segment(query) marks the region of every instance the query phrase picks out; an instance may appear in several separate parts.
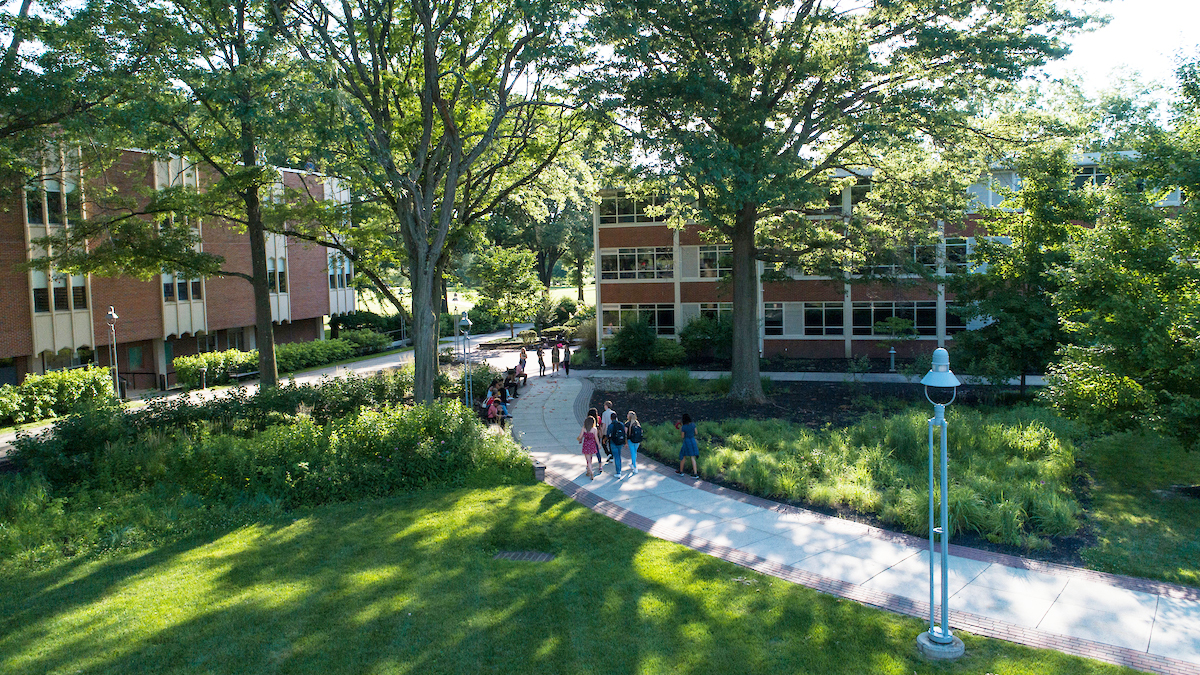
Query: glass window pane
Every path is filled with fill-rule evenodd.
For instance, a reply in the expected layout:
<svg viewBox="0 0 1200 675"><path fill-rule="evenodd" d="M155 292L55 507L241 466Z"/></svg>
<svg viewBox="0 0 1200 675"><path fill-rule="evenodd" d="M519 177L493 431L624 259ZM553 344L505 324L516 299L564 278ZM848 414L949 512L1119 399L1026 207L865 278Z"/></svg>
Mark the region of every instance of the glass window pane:
<svg viewBox="0 0 1200 675"><path fill-rule="evenodd" d="M852 311L853 335L872 335L872 311L869 307L865 308L855 307Z"/></svg>
<svg viewBox="0 0 1200 675"><path fill-rule="evenodd" d="M46 191L46 198L47 220L49 224L63 224L63 208L61 191Z"/></svg>
<svg viewBox="0 0 1200 675"><path fill-rule="evenodd" d="M187 301L189 297L188 288L188 281L177 281L178 297L179 301Z"/></svg>
<svg viewBox="0 0 1200 675"><path fill-rule="evenodd" d="M44 225L43 218L43 210L42 197L40 191L36 189L27 189L26 194L27 220L28 224L40 225Z"/></svg>
<svg viewBox="0 0 1200 675"><path fill-rule="evenodd" d="M42 288L33 288L34 311L39 313L50 312L49 289L44 287Z"/></svg>
<svg viewBox="0 0 1200 675"><path fill-rule="evenodd" d="M287 272L282 269L278 273L277 277L278 287L280 293L288 293L287 284Z"/></svg>
<svg viewBox="0 0 1200 675"><path fill-rule="evenodd" d="M637 254L637 262L638 278L654 278L655 274L654 253L652 249L641 249Z"/></svg>
<svg viewBox="0 0 1200 675"><path fill-rule="evenodd" d="M74 310L87 309L87 300L86 287L81 285L72 286L72 302Z"/></svg>
<svg viewBox="0 0 1200 675"><path fill-rule="evenodd" d="M603 198L600 203L599 210L601 223L612 223L616 222L616 218L617 202L615 198Z"/></svg>
<svg viewBox="0 0 1200 675"><path fill-rule="evenodd" d="M632 199L626 198L620 198L617 200L618 222L635 222L634 209L634 203Z"/></svg>
<svg viewBox="0 0 1200 675"><path fill-rule="evenodd" d="M192 296L193 300L198 300L202 299L202 282L199 280L193 280L191 283Z"/></svg>
<svg viewBox="0 0 1200 675"><path fill-rule="evenodd" d="M673 306L665 308L659 308L657 311L657 325L659 334L674 334L675 330L675 314Z"/></svg>
<svg viewBox="0 0 1200 675"><path fill-rule="evenodd" d="M825 308L825 335L843 335L843 310L840 304L836 305L832 303L828 303Z"/></svg>
<svg viewBox="0 0 1200 675"><path fill-rule="evenodd" d="M57 311L66 311L70 310L68 289L64 286L58 286L56 285L53 290L54 308Z"/></svg>

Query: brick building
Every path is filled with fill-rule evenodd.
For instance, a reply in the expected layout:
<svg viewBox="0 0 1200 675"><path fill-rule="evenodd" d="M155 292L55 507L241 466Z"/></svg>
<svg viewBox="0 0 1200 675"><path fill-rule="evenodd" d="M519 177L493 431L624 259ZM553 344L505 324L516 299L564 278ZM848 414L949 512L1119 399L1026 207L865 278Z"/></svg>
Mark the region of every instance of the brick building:
<svg viewBox="0 0 1200 675"><path fill-rule="evenodd" d="M47 163L42 181L10 181L0 196L0 312L0 383L17 383L27 375L88 363L109 364L110 331L107 315L111 305L119 316L115 324L118 371L130 389L166 388L175 384L172 360L178 356L231 348L254 349L256 345L254 303L250 283L238 277L187 279L166 272L147 282L127 277L72 276L18 269L19 265L40 254L30 243L55 228L69 227L72 220L98 214L102 207L88 197L92 190L145 201L148 191L175 185L199 186L202 179L194 167L177 158L162 160L143 152L127 151L91 185L83 184L75 162L63 155ZM334 251L277 235L267 235L268 276L276 342L324 339L324 317L355 312L355 297L349 282L354 269ZM224 270L250 273L250 250L246 234L213 219L192 224L201 234L203 250L224 257ZM282 168L280 172L283 187L306 190L314 198L348 202L348 192L334 179Z"/></svg>
<svg viewBox="0 0 1200 675"><path fill-rule="evenodd" d="M627 197L621 190L605 190L593 209L593 230L597 276L598 340L635 319L647 320L662 337L673 337L696 316L732 316L731 283L721 283L731 272L730 245L702 240L700 227L690 224L678 230L645 213L647 205ZM758 316L760 353L765 357L848 358L885 356L888 348L881 342L890 336L878 333L875 325L893 316L912 321L918 337L895 347L900 357L929 352L969 327L957 316L944 284L926 282L916 275L895 274L895 282L850 283L840 278L808 276L790 270L786 281L763 282L763 263L758 263ZM913 247L912 259L940 277L964 267L976 240L972 218L963 223L938 225L937 245ZM995 166L991 174L968 188L973 200L982 207L997 207L1003 199L999 188L1019 189L1020 179L1011 169ZM807 217L839 219L851 216L856 202L870 187L870 172L864 172L853 186L846 187L827 212ZM1101 184L1106 178L1099 153L1077 155L1076 188L1088 183ZM1177 191L1162 204L1179 203Z"/></svg>

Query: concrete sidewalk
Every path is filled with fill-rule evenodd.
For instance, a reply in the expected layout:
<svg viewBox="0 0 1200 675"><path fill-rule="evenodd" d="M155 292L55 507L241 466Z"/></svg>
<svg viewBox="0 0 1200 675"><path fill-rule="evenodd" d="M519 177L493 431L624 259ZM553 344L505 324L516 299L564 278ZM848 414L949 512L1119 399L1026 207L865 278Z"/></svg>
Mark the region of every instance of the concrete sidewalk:
<svg viewBox="0 0 1200 675"><path fill-rule="evenodd" d="M878 383L894 383L919 385L920 377L911 378L898 373L864 373L856 376L849 373L818 372L764 371L760 375L779 382L853 382L857 376L859 382ZM645 378L647 374L663 372L658 370L577 369L573 367L572 374L582 378L611 379ZM730 371L689 371L693 379L715 379L730 375ZM1044 376L1026 376L1027 386L1044 386L1046 382ZM963 382L969 384L978 384L982 382L981 378L956 373ZM1019 379L1012 379L1008 384L1015 386L1020 384Z"/></svg>
<svg viewBox="0 0 1200 675"><path fill-rule="evenodd" d="M928 541L767 501L676 474L673 469L639 456L639 474L617 481L610 463L596 480L588 480L577 440L592 384L578 377L530 378L530 385L513 405L514 434L546 468L547 481L598 512L657 536L756 570L872 606L929 619L929 554ZM1200 675L1200 590L1046 563L950 545L950 628L1161 673Z"/></svg>

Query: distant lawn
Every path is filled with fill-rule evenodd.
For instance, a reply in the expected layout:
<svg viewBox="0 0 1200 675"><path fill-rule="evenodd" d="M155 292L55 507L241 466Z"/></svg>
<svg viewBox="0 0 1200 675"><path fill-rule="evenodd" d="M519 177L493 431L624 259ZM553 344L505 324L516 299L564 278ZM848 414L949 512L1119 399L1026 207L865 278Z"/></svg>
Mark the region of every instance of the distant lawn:
<svg viewBox="0 0 1200 675"><path fill-rule="evenodd" d="M1134 672L1096 662L963 634L969 656L954 664L933 664L918 657L914 644L923 622L865 608L767 577L654 538L594 514L545 485L512 488L414 493L401 498L320 508L282 521L242 528L224 536L194 538L162 548L65 563L51 569L0 579L0 671L10 675L54 673L479 673L884 673L1062 674ZM496 550L552 551L558 558L548 564L492 560Z"/></svg>
<svg viewBox="0 0 1200 675"><path fill-rule="evenodd" d="M1200 452L1188 452L1177 441L1154 434L1125 433L1102 438L1087 444L1083 456L1096 483L1091 491L1092 503L1088 511L1098 538L1097 546L1081 552L1089 567L1099 570L1196 586L1200 586L1200 500L1182 497L1169 491L1171 484L1194 484L1200 482Z"/></svg>

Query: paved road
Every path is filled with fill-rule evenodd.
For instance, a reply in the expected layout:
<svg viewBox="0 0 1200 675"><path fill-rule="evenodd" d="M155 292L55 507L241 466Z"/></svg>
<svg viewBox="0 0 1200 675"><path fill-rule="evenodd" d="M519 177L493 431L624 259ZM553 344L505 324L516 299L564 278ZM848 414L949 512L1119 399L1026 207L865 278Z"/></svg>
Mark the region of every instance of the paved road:
<svg viewBox="0 0 1200 675"><path fill-rule="evenodd" d="M515 435L546 468L547 481L595 511L663 538L756 570L872 606L929 619L929 546L924 540L763 500L675 474L673 470L639 456L639 474L617 481L610 463L599 478L589 481L576 439L590 396L590 382L575 378L535 378L513 407ZM1049 648L1159 673L1200 675L1200 590L1034 561L951 545L949 566L951 627L1042 648Z"/></svg>

